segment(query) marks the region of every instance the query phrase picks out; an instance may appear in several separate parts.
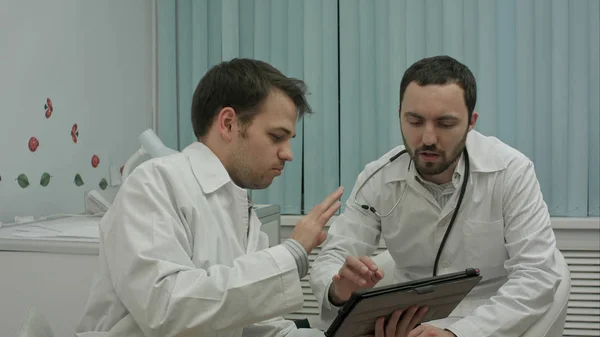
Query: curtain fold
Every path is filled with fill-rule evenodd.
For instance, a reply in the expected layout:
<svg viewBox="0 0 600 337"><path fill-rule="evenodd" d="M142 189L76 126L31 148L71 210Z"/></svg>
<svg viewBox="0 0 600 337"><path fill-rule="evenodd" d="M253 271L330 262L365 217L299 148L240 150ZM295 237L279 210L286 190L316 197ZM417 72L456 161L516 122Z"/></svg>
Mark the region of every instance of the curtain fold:
<svg viewBox="0 0 600 337"><path fill-rule="evenodd" d="M297 136L293 141L294 160L269 189L251 192L256 202L280 204L283 214L300 214L309 210L339 184L346 187L345 202L359 172L365 165L401 142L398 114L399 84L403 73L409 65L423 57L444 54L452 56L469 66L478 81L478 102L476 108L480 115L476 130L496 137L521 151L533 160L544 197L553 216L600 216L600 0L379 0L375 1L349 0L337 0L160 0L159 5L159 134L167 146L181 149L194 140L190 119L191 98L198 81L213 64L238 56L260 59L271 63L288 75L304 79L309 87L309 101L316 113L301 120L297 126Z"/></svg>
<svg viewBox="0 0 600 337"><path fill-rule="evenodd" d="M305 214L309 211L326 196L339 186L339 142L338 75L337 0L303 0L296 3L304 3L304 43L303 48L305 56L304 61L304 77L309 87L309 101L315 113L304 118L304 143L303 154L297 152L296 156L303 155L303 161L304 173L303 178L304 196L303 210Z"/></svg>
<svg viewBox="0 0 600 337"><path fill-rule="evenodd" d="M480 115L476 129L487 135L496 137L518 149L534 161L544 197L553 216L598 216L600 212L599 151L599 54L598 42L600 15L598 0L499 0L489 1L467 0L392 0L372 1L349 0L340 2L340 93L341 183L350 189L365 164L401 143L398 115L399 84L404 70L420 58L442 54L450 55L469 66L478 80L478 101L476 109Z"/></svg>

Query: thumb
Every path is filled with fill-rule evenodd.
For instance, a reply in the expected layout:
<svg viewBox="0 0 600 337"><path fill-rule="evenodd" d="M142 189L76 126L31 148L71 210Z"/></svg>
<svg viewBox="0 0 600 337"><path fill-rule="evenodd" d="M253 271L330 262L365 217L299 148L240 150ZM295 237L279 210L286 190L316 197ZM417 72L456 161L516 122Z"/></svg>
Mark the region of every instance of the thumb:
<svg viewBox="0 0 600 337"><path fill-rule="evenodd" d="M383 271L379 270L378 270L375 272L371 273L371 277L372 281L376 284L377 283L383 279L384 275Z"/></svg>

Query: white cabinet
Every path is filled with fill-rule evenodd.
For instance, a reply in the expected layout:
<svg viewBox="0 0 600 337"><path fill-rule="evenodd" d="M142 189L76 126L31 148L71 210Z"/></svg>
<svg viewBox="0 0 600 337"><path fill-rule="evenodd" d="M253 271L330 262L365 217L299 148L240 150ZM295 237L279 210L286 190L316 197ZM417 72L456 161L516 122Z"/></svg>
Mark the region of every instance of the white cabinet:
<svg viewBox="0 0 600 337"><path fill-rule="evenodd" d="M94 274L98 268L97 260L99 249L98 239L38 238L23 238L14 236L15 231L28 225L0 228L0 336L12 336L16 334L29 305L36 305L47 318L56 336L73 336L75 327L78 323L88 297L89 291ZM279 229L280 225L279 206L267 205L257 205L255 209L259 218L263 224L263 229L269 236L271 246L277 244L280 236ZM61 220L53 220L60 226Z"/></svg>

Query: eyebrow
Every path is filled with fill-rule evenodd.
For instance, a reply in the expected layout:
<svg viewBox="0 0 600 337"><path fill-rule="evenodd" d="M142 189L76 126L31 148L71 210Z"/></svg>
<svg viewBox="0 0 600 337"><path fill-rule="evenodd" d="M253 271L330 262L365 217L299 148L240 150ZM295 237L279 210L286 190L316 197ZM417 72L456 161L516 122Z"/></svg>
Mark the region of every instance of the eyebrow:
<svg viewBox="0 0 600 337"><path fill-rule="evenodd" d="M408 117L412 117L421 119L425 119L422 116L416 113L412 112L407 112L404 114Z"/></svg>
<svg viewBox="0 0 600 337"><path fill-rule="evenodd" d="M451 115L443 115L436 119L439 121L458 121L459 119L458 117Z"/></svg>
<svg viewBox="0 0 600 337"><path fill-rule="evenodd" d="M455 116L451 115L444 115L439 117L435 120L442 121L455 121L459 120L459 118ZM410 117L412 117L420 119L425 119L424 117L416 113L412 112L406 112L405 114Z"/></svg>
<svg viewBox="0 0 600 337"><path fill-rule="evenodd" d="M287 134L285 135L292 135L291 138L295 138L296 136L296 134L291 134L293 133L289 130L283 127L276 127L275 130L278 130L283 132Z"/></svg>

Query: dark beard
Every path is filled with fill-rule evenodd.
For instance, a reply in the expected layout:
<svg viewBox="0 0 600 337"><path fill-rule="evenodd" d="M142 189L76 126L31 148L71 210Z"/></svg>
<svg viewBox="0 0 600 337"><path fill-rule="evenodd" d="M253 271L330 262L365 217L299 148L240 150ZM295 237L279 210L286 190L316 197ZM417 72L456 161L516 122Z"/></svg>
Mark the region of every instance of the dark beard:
<svg viewBox="0 0 600 337"><path fill-rule="evenodd" d="M451 155L451 160L446 161L442 163L439 167L433 167L433 163L421 163L416 160L415 154L415 150L408 147L406 140L402 134L402 136L405 146L413 162L418 173L422 176L426 175L430 176L434 176L442 173L449 169L453 165L457 162L464 150L466 145L466 141L469 130L468 127L461 140ZM417 151L436 151L436 145L432 146L424 146ZM419 164L426 167L423 169Z"/></svg>

